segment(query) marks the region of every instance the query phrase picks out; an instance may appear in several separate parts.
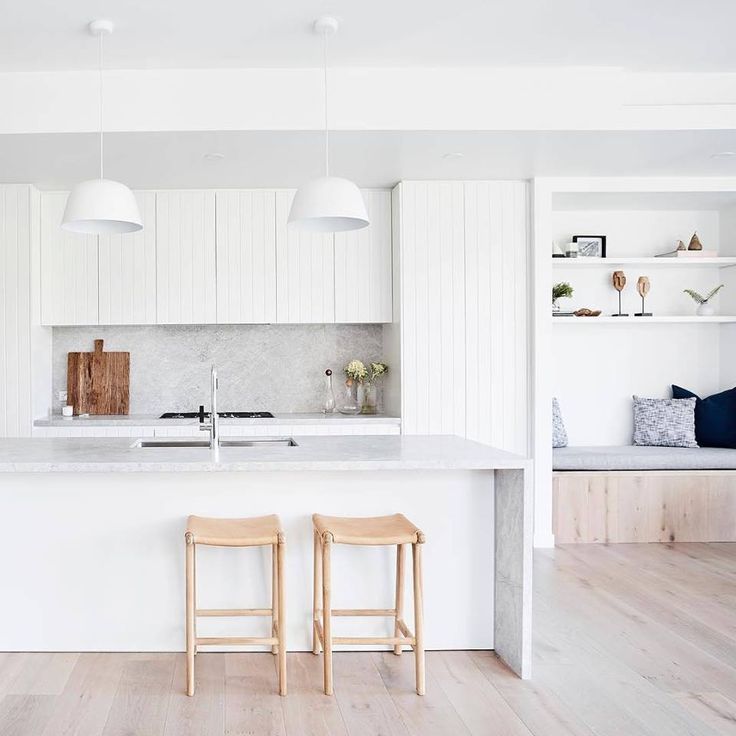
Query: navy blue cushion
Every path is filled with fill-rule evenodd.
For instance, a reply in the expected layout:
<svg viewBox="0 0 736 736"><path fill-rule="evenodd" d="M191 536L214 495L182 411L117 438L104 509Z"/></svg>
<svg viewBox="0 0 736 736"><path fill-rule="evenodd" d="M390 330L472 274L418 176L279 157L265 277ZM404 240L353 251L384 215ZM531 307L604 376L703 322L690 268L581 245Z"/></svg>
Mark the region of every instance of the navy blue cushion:
<svg viewBox="0 0 736 736"><path fill-rule="evenodd" d="M676 399L687 398L696 398L695 417L695 429L697 442L702 447L713 447L736 448L736 388L731 389L702 399L692 392L676 385L672 385L672 397Z"/></svg>

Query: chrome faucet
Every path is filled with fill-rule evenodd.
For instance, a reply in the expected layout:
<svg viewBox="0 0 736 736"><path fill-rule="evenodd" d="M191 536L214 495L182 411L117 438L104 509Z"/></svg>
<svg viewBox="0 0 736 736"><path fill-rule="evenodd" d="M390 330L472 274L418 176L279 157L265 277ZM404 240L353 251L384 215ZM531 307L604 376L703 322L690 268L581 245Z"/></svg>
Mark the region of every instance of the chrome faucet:
<svg viewBox="0 0 736 736"><path fill-rule="evenodd" d="M219 419L217 411L217 402L218 378L216 366L213 364L211 368L211 393L210 416L209 422L204 422L204 406L200 405L199 419L200 423L200 431L208 431L210 434L210 449L217 449L219 446Z"/></svg>

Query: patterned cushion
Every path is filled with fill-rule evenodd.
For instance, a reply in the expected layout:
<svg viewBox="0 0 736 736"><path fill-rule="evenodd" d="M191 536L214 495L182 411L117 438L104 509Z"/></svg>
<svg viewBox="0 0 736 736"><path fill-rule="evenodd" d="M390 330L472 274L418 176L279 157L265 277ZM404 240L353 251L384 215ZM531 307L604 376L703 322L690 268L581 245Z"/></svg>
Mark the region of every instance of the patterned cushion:
<svg viewBox="0 0 736 736"><path fill-rule="evenodd" d="M552 402L553 420L553 448L567 447L568 443L568 439L557 398L553 398Z"/></svg>
<svg viewBox="0 0 736 736"><path fill-rule="evenodd" d="M679 399L663 399L643 398L634 396L634 431L633 444L647 446L690 447L698 447L695 436L695 408L696 402L695 398Z"/></svg>

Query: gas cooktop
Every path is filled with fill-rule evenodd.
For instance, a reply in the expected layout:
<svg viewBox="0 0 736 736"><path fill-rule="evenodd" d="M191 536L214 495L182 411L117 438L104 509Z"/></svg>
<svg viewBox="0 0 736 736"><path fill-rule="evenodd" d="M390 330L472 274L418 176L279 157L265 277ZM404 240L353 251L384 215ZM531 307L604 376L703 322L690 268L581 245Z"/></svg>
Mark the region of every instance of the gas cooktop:
<svg viewBox="0 0 736 736"><path fill-rule="evenodd" d="M229 419L245 418L250 419L273 418L272 412L258 412L236 411L234 412L218 412L218 418ZM159 417L162 419L193 419L201 417L199 412L166 412ZM210 412L204 412L205 419L210 416Z"/></svg>

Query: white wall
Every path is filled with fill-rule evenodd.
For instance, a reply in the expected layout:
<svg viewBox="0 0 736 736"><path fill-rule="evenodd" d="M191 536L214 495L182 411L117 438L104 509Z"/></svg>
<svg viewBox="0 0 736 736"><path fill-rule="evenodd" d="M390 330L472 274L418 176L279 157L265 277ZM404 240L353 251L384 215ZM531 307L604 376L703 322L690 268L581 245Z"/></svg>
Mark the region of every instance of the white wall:
<svg viewBox="0 0 736 736"><path fill-rule="evenodd" d="M47 401L50 391L51 363L51 334L49 329L38 327L39 310L32 284L38 273L38 204L36 194L29 185L8 185L0 187L0 312L0 437L30 436L35 409ZM44 402L39 401L38 391L42 392Z"/></svg>
<svg viewBox="0 0 736 736"><path fill-rule="evenodd" d="M719 341L720 325L649 324L640 326L597 325L592 321L584 325L555 327L553 332L552 381L553 393L558 397L569 438L570 445L627 445L632 443L632 395L671 398L670 386L673 382L704 396L720 390Z"/></svg>

